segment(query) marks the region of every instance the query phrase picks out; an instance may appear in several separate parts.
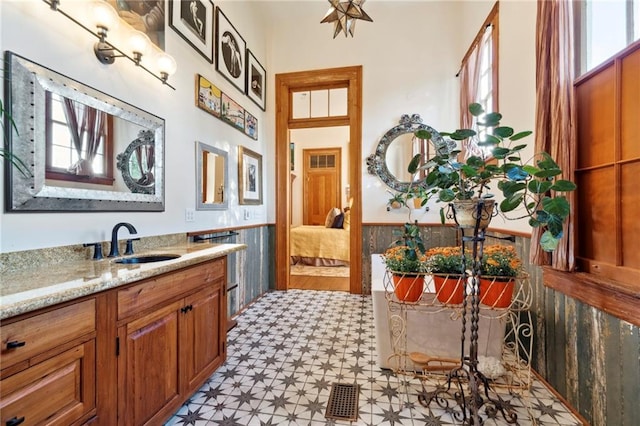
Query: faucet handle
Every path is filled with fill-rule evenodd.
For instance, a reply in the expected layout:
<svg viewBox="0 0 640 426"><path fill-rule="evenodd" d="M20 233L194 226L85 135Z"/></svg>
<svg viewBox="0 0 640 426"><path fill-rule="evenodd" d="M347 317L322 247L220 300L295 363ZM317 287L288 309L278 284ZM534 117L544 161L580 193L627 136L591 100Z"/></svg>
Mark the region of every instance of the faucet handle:
<svg viewBox="0 0 640 426"><path fill-rule="evenodd" d="M127 239L126 242L126 249L124 254L126 255L130 255L134 254L133 247L133 241L138 241L141 239L139 238L133 238L131 239Z"/></svg>
<svg viewBox="0 0 640 426"><path fill-rule="evenodd" d="M94 252L93 259L95 260L99 260L103 259L102 247L102 243L101 242L98 242L94 243L87 243L83 244L83 247L87 247L94 246Z"/></svg>

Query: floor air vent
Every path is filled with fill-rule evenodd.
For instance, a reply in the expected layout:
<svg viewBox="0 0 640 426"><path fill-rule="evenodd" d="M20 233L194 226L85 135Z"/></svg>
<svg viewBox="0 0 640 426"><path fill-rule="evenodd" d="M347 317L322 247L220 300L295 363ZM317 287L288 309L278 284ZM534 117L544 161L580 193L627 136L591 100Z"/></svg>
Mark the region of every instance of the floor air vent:
<svg viewBox="0 0 640 426"><path fill-rule="evenodd" d="M355 384L347 384L333 383L331 390L325 415L327 419L354 421L358 420L358 409L359 385Z"/></svg>

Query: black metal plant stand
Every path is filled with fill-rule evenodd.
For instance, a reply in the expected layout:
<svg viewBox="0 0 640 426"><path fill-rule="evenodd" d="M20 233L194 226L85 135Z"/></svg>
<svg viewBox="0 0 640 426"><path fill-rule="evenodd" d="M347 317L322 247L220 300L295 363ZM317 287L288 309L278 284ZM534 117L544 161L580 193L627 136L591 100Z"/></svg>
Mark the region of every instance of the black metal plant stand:
<svg viewBox="0 0 640 426"><path fill-rule="evenodd" d="M446 382L432 391L427 391L424 386L422 392L418 397L419 402L427 408L434 400L437 405L448 411L459 421L464 425L481 425L485 422L479 411L484 407L484 415L488 418L497 418L499 412L508 424L518 424L517 415L513 407L509 402L502 399L491 387L489 381L478 368L478 344L479 314L481 262L485 238L485 230L479 226L482 216L487 214L484 208L484 200L479 200L474 215L476 225L472 228L465 228L457 226L461 233L461 246L463 257L464 275L465 283L468 278L465 251L470 248L472 254L470 295L465 285L462 315L461 351L460 365L448 373ZM467 328L467 311L469 307L470 321L470 338L468 355L465 352L465 339ZM454 208L450 204L448 217L457 221ZM451 395L456 402L458 409L449 402ZM472 231L470 235L465 235L466 230Z"/></svg>

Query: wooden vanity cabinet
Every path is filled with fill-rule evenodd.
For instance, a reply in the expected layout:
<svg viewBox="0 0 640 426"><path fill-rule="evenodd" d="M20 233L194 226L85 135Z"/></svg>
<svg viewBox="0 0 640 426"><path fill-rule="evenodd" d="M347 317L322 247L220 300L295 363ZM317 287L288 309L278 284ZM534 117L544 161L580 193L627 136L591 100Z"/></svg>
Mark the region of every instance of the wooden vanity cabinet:
<svg viewBox="0 0 640 426"><path fill-rule="evenodd" d="M118 292L118 318L122 317L118 327L118 425L153 425L162 423L191 396L224 361L226 346L226 294L225 289L226 257L146 281ZM144 312L137 314L133 306L145 307Z"/></svg>
<svg viewBox="0 0 640 426"><path fill-rule="evenodd" d="M3 321L0 331L2 347L0 354L1 375L0 390L0 417L2 425L75 425L84 423L96 414L96 300L92 298L61 307L47 310L15 320Z"/></svg>

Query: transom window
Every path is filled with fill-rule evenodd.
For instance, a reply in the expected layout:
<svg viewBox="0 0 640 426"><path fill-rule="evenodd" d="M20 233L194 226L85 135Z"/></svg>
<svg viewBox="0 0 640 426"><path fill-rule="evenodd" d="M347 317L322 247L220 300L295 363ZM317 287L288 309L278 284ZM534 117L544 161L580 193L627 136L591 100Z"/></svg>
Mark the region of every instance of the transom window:
<svg viewBox="0 0 640 426"><path fill-rule="evenodd" d="M605 61L635 41L640 39L640 0L583 0L576 3L577 11L576 11L579 47L577 51L578 67L578 75L582 75Z"/></svg>

